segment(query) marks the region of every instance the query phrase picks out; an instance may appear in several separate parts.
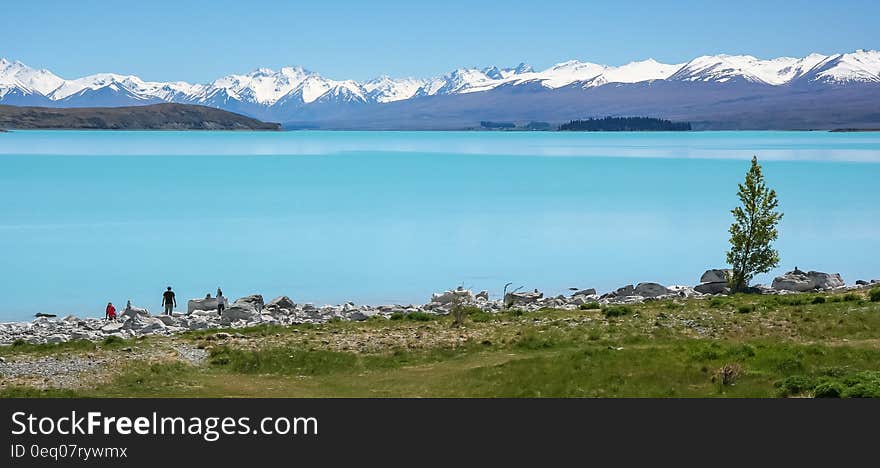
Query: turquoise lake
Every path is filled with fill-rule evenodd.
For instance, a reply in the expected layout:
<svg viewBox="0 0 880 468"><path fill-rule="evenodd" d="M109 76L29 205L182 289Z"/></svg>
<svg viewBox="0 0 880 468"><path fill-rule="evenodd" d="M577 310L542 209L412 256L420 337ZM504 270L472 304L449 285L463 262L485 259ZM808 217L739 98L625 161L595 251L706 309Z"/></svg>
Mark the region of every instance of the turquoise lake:
<svg viewBox="0 0 880 468"><path fill-rule="evenodd" d="M188 132L17 131L0 134L0 320L27 320L37 312L100 317L108 300L122 306L127 299L158 313L163 289L173 285L183 309L186 301L221 288L232 298L259 292L268 298L284 294L301 303L425 303L433 292L461 285L498 296L506 282L552 294L565 293L568 287L608 289L643 281L694 285L706 268L723 267L736 191L753 154L760 158L769 185L777 190L784 216L777 245L783 259L778 269L756 280L765 283L777 273L796 267L841 273L848 283L880 276L880 133L770 132L616 133L396 132Z"/></svg>

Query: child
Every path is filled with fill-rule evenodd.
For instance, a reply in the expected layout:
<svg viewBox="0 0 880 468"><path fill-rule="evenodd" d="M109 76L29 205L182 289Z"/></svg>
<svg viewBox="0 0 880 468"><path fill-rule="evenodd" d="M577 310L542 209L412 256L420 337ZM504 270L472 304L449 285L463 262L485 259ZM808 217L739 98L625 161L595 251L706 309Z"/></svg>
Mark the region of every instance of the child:
<svg viewBox="0 0 880 468"><path fill-rule="evenodd" d="M106 308L106 319L109 321L116 321L116 310L112 303L113 302L108 302L108 304Z"/></svg>

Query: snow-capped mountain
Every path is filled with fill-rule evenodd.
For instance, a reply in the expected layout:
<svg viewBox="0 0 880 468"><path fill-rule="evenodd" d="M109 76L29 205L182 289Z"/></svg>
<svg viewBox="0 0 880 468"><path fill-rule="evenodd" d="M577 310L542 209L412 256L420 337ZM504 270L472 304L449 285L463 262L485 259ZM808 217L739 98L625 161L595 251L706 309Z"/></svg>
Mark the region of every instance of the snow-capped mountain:
<svg viewBox="0 0 880 468"><path fill-rule="evenodd" d="M331 79L299 66L284 67L279 70L261 68L245 74L230 74L208 83L194 84L181 81L167 82L145 81L136 76L104 73L73 79L64 79L47 70L37 70L19 62L0 59L0 104L70 107L141 105L162 102L173 102L211 106L277 121L295 120L341 109L382 109L407 103L436 102L452 96L472 96L474 102L493 92L494 97L518 88L535 92L576 89L586 93L615 83L615 88L640 89L629 85L664 83L687 87L720 86L718 93L731 92L739 85L781 90L789 88L833 88L880 84L880 52L873 50L859 50L849 53L828 55L812 54L802 58L784 57L766 60L747 55L718 55L702 56L681 64L665 64L651 59L614 66L573 60L557 64L543 70L536 70L523 63L513 67L460 68L443 75L430 78L393 78L385 75L364 82Z"/></svg>
<svg viewBox="0 0 880 468"><path fill-rule="evenodd" d="M19 61L11 62L5 59L0 59L0 98L15 89L24 94L38 93L44 96L50 93L64 83L63 79L46 70L36 70L27 66Z"/></svg>
<svg viewBox="0 0 880 468"><path fill-rule="evenodd" d="M361 85L365 92L368 100L380 103L384 103L398 101L408 99L414 96L421 88L427 84L426 80L412 78L394 79L385 74L379 77L365 82Z"/></svg>

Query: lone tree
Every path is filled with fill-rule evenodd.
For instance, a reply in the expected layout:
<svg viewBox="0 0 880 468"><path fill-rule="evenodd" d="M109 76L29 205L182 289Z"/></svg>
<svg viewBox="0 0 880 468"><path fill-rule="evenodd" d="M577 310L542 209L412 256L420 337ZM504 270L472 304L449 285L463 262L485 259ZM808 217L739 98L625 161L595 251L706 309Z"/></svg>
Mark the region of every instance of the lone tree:
<svg viewBox="0 0 880 468"><path fill-rule="evenodd" d="M731 210L735 221L729 229L731 248L727 253L727 262L733 267L729 281L732 292L741 292L747 289L750 280L757 274L767 272L779 263L779 253L771 247L771 242L778 238L777 224L784 215L776 211L778 202L775 191L767 188L757 158L753 157L750 168L746 175L744 183L738 185L738 196L742 205Z"/></svg>

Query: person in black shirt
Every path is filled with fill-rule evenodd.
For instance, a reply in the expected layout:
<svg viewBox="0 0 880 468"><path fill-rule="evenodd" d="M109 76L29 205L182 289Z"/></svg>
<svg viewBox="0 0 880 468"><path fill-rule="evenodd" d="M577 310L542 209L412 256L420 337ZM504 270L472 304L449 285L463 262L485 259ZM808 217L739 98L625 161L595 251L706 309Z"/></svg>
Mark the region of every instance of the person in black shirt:
<svg viewBox="0 0 880 468"><path fill-rule="evenodd" d="M163 294L163 303L166 316L167 315L171 315L173 308L177 306L175 295L170 285Z"/></svg>

